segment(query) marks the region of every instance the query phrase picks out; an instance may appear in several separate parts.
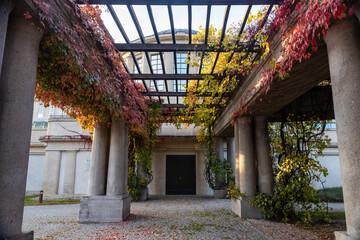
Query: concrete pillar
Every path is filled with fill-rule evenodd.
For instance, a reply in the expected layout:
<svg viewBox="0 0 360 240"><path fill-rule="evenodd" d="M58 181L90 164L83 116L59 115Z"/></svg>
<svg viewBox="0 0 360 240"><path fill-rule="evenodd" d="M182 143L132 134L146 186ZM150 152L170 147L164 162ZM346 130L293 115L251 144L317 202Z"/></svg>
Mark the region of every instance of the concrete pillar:
<svg viewBox="0 0 360 240"><path fill-rule="evenodd" d="M224 142L222 137L215 137L215 151L220 161L224 161ZM226 186L225 188L219 189L214 189L214 197L217 198L221 199L226 198L227 192ZM224 185L225 179L220 175L216 175L215 178L215 184L218 186Z"/></svg>
<svg viewBox="0 0 360 240"><path fill-rule="evenodd" d="M112 117L111 134L110 141L109 162L106 195L112 196L121 195L127 194L127 186L128 178L127 180L128 172L128 126L124 121L117 117Z"/></svg>
<svg viewBox="0 0 360 240"><path fill-rule="evenodd" d="M218 157L222 162L224 159L224 153L223 142L223 138L221 137L215 137L215 150Z"/></svg>
<svg viewBox="0 0 360 240"><path fill-rule="evenodd" d="M360 1L356 1L355 4L355 14L359 21L360 21Z"/></svg>
<svg viewBox="0 0 360 240"><path fill-rule="evenodd" d="M74 194L75 185L76 169L76 162L77 152L79 151L69 151L68 150L67 155L65 170L64 184L63 193L65 194Z"/></svg>
<svg viewBox="0 0 360 240"><path fill-rule="evenodd" d="M233 173L235 173L235 139L231 137L227 137L229 138L226 138L227 148L227 159L229 162L231 166Z"/></svg>
<svg viewBox="0 0 360 240"><path fill-rule="evenodd" d="M29 21L24 19L23 12L18 11L18 7L10 14L3 59L0 81L0 191L0 239L7 238L11 238L22 234L22 223L26 182L28 165L32 120L32 116L39 45L42 35L35 25L31 25Z"/></svg>
<svg viewBox="0 0 360 240"><path fill-rule="evenodd" d="M240 174L240 189L246 196L251 197L255 196L256 192L256 179L255 166L256 158L254 148L254 144L252 126L252 119L248 117L242 117L238 119L238 123L239 145L239 157L238 162L239 160Z"/></svg>
<svg viewBox="0 0 360 240"><path fill-rule="evenodd" d="M270 156L270 145L268 129L266 117L262 116L255 117L255 136L256 150L256 154L258 165L258 181L259 191L268 195L273 195L273 189L274 183L273 179L272 162Z"/></svg>
<svg viewBox="0 0 360 240"><path fill-rule="evenodd" d="M235 147L235 161L236 185L241 189L239 190L247 196L244 198L232 198L232 211L238 215L243 218L261 218L261 215L259 209L251 207L248 202L248 200L253 199L256 193L256 189L257 181L255 168L256 160L253 132L252 125L252 119L248 117L242 117L238 118L235 124L235 144L238 144Z"/></svg>
<svg viewBox="0 0 360 240"><path fill-rule="evenodd" d="M360 182L360 128L359 126L360 114L360 28L359 21L355 18L344 19L333 24L326 35L325 40L327 46L334 104L334 108L337 127L338 146L344 198L347 232L336 232L336 239L360 239L360 190L359 186Z"/></svg>
<svg viewBox="0 0 360 240"><path fill-rule="evenodd" d="M109 139L109 128L107 123L101 123L99 122L95 124L94 138L93 141L91 154L90 173L88 191L89 196L101 195L105 195L106 191L106 184L108 161Z"/></svg>
<svg viewBox="0 0 360 240"><path fill-rule="evenodd" d="M61 157L61 152L59 151L46 151L45 156L45 162L43 182L42 189L43 187L44 194L48 195L49 194L58 194L59 178L60 171Z"/></svg>
<svg viewBox="0 0 360 240"><path fill-rule="evenodd" d="M0 77L1 75L1 71L5 46L6 36L8 24L8 21L9 15L12 10L14 6L14 1L8 0L4 0L0 2Z"/></svg>
<svg viewBox="0 0 360 240"><path fill-rule="evenodd" d="M99 196L86 196L81 200L79 218L79 222L87 223L92 222L118 222L124 220L130 213L130 197L127 191L128 156L128 128L125 122L117 117L113 117L112 120L110 142L110 148L104 145L102 150L98 148L96 151L107 151L109 160L108 168L104 170L107 175L107 181L106 194L96 194ZM99 176L99 182L105 180L106 176L101 175L101 179ZM103 164L100 167L102 175L104 173ZM100 147L99 143L94 141L93 145ZM107 127L103 127L102 132L107 131ZM103 191L104 183L101 187L101 192ZM107 154L102 154L101 157L102 158Z"/></svg>
<svg viewBox="0 0 360 240"><path fill-rule="evenodd" d="M236 121L234 124L234 132L235 156L235 168L234 173L235 179L235 183L238 188L240 188L240 167L239 162L240 164L239 158L240 160L239 145L239 138L240 140L239 131L239 121Z"/></svg>

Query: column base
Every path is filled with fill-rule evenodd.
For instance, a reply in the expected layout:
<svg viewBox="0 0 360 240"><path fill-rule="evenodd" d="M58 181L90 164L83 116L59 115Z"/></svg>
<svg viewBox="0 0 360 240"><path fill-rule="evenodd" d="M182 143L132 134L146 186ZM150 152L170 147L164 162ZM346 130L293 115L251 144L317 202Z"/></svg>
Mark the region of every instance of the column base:
<svg viewBox="0 0 360 240"><path fill-rule="evenodd" d="M33 240L34 238L34 232L32 231L27 233L22 233L21 235L11 238L7 239L10 240Z"/></svg>
<svg viewBox="0 0 360 240"><path fill-rule="evenodd" d="M214 198L219 199L225 199L227 196L227 189L220 189L218 190L214 190Z"/></svg>
<svg viewBox="0 0 360 240"><path fill-rule="evenodd" d="M129 195L127 193L126 195L112 196L84 196L80 204L79 223L93 223L112 222L116 222L123 221L130 213L130 204L131 200Z"/></svg>
<svg viewBox="0 0 360 240"><path fill-rule="evenodd" d="M359 239L360 236L355 236L355 237L348 235L346 231L335 231L335 239L338 240L355 240Z"/></svg>
<svg viewBox="0 0 360 240"><path fill-rule="evenodd" d="M148 198L148 188L146 187L145 189L141 190L140 194L139 201L146 201Z"/></svg>
<svg viewBox="0 0 360 240"><path fill-rule="evenodd" d="M261 216L260 210L257 208L251 207L248 201L249 200L251 200L251 198L238 198L232 197L232 212L233 212L237 215L242 218L259 219L263 218Z"/></svg>

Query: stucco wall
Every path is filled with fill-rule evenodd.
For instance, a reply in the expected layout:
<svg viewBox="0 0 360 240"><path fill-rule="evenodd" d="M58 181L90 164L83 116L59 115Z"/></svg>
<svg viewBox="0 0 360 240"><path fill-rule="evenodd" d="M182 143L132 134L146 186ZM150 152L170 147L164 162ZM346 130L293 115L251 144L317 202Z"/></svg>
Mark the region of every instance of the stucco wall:
<svg viewBox="0 0 360 240"><path fill-rule="evenodd" d="M166 155L196 155L196 195L213 195L213 191L208 185L206 181L204 173L205 165L206 161L204 152L202 148L196 148L197 142L194 137L180 137L172 138L170 137L163 142L159 143L155 146L153 153L152 172L154 179L149 185L149 195L166 195Z"/></svg>
<svg viewBox="0 0 360 240"><path fill-rule="evenodd" d="M41 154L38 154L34 155L30 155L29 157L29 161L27 177L26 190L28 192L39 192L41 189L42 191L43 172L45 159L45 155Z"/></svg>
<svg viewBox="0 0 360 240"><path fill-rule="evenodd" d="M76 166L75 191L74 189L74 194L87 194L88 181L89 177L90 169L90 162L91 152L89 151L81 151L77 153Z"/></svg>

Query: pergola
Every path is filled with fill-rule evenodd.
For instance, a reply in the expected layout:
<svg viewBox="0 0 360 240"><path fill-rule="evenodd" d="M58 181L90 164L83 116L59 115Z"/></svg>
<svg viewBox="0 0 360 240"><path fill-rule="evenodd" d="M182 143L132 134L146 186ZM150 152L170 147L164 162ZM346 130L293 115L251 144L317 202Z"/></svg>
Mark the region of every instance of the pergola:
<svg viewBox="0 0 360 240"><path fill-rule="evenodd" d="M267 14L262 20L261 28L267 23L269 15L274 5L279 4L282 0L231 0L227 1L215 0L210 1L202 0L182 0L178 1L168 0L163 1L157 0L125 0L121 1L117 0L88 0L87 4L105 5L108 9L118 29L126 43L113 43L120 52L129 52L132 58L138 74L131 74L130 70L133 66L127 66L127 70L133 81L142 82L145 96L159 99L163 104L163 108L185 108L186 106L179 102L179 98L187 96L188 92L180 91L178 83L179 80L186 80L186 88L190 81L196 81L197 87L201 81L208 76L212 76L214 80L222 82L222 79L218 72L214 72L221 52L232 51L227 60L227 64L231 61L235 53L246 52L245 58L251 56L253 61L257 58L260 51L260 45L254 40L247 42L240 42L240 37L243 33L250 13L253 5L268 5ZM233 5L245 5L247 8L241 22L234 49L228 50L221 45L225 37L230 10ZM171 37L172 43L161 43L151 5L167 5L167 13L170 21ZM200 44L192 42L192 6L203 5L207 6L204 42ZM211 46L208 41L211 11L212 7L218 5L226 5L225 12L222 24L219 46ZM188 10L187 12L188 28L188 41L186 44L182 43L177 43L175 35L177 30L175 28L172 5L186 5ZM197 74L190 74L189 71L190 66L188 62L186 74L180 74L177 68L176 52L187 52L189 57L192 53L196 53L200 56L200 64ZM134 10L133 5L145 5L150 20L156 43L147 43L137 15ZM135 42L130 40L126 31L123 25L128 23L121 22L114 9L114 5L126 5L140 40ZM206 74L202 73L203 65L203 60L206 53L217 53L211 68L211 72ZM155 73L151 64L150 52L159 52L162 68L162 73ZM173 52L174 72L165 72L164 52ZM143 73L139 64L136 59L135 52L144 54L150 73ZM170 91L167 83L170 80L175 81L175 87L173 91ZM161 92L158 87L157 80L163 80L165 87ZM220 103L224 98L227 102L231 97L232 93L228 93L221 96ZM154 88L149 88L145 80L154 82ZM170 102L170 97L176 98L176 103ZM84 0L77 0L76 3L83 4Z"/></svg>

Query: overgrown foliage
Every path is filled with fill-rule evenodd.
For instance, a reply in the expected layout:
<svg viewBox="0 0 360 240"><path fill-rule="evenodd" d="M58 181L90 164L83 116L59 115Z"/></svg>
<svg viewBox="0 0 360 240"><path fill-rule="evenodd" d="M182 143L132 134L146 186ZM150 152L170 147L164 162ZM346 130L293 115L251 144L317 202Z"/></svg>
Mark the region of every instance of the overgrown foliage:
<svg viewBox="0 0 360 240"><path fill-rule="evenodd" d="M131 125L129 135L129 160L128 183L128 192L130 193L132 201L138 201L142 192L152 180L151 168L152 164L152 152L154 145L158 142L158 138L156 134L161 125L162 121L162 115L161 117L162 109L160 103L156 102L153 102L150 109L147 122L139 128L139 125Z"/></svg>
<svg viewBox="0 0 360 240"><path fill-rule="evenodd" d="M234 181L233 175L229 161L225 159L220 159L214 148L213 136L207 143L207 160L205 170L205 176L208 183L210 187L214 190L216 190L227 189L230 183Z"/></svg>
<svg viewBox="0 0 360 240"><path fill-rule="evenodd" d="M269 125L271 140L271 154L275 178L274 195L270 196L260 192L252 202L251 200L252 205L260 208L262 214L265 219L271 219L285 222L299 219L304 222L311 222L313 219L311 215L311 211L320 218L325 218L325 206L318 197L318 192L311 185L314 181L319 182L321 175L327 176L327 169L321 166L317 158L322 155L322 151L326 148L330 141L324 133L326 122L315 119L311 121L292 121L288 119L281 123L273 123Z"/></svg>
<svg viewBox="0 0 360 240"><path fill-rule="evenodd" d="M121 57L106 29L101 19L101 10L97 7L86 4L81 6L67 0L62 1L52 0L48 1L34 0L39 17L47 28L45 39L41 42L36 92L36 97L46 104L51 104L64 110L70 115L77 118L84 128L92 128L94 121L107 121L113 116L118 116L132 124L142 125L147 119L147 112L150 99L143 96L140 92L143 88L141 84L135 85L127 72Z"/></svg>

